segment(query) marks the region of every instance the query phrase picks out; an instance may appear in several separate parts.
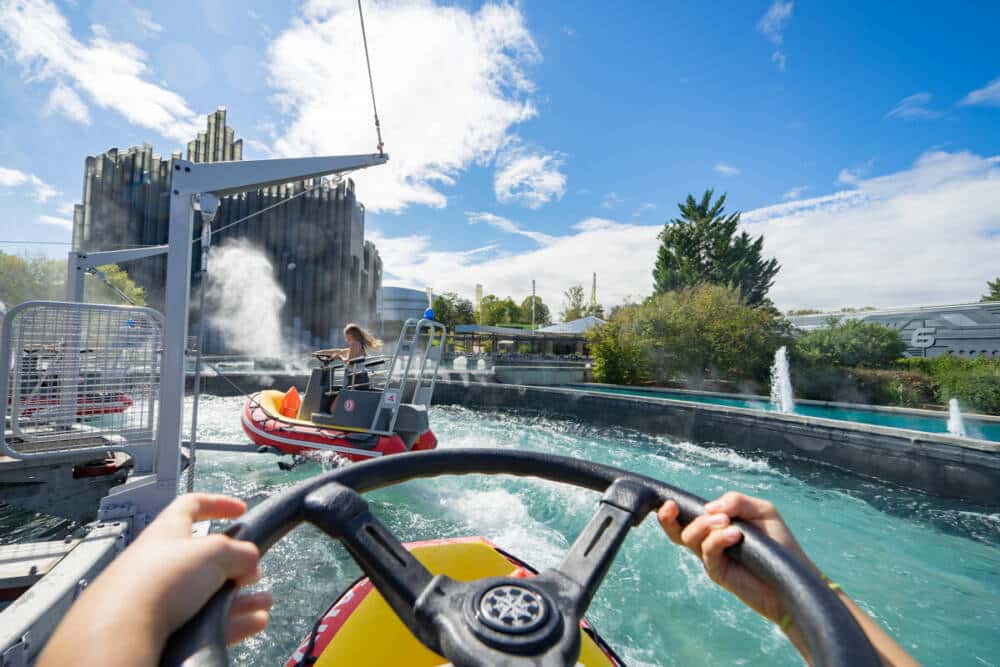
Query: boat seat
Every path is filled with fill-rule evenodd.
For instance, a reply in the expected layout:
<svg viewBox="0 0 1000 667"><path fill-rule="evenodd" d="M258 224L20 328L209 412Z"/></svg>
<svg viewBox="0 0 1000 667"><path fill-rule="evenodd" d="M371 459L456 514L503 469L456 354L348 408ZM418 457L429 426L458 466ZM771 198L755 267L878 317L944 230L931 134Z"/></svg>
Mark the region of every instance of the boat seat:
<svg viewBox="0 0 1000 667"><path fill-rule="evenodd" d="M317 424L343 427L351 429L368 429L371 425L379 404L382 392L347 388L341 391L335 403L333 413L316 411L311 414L311 421Z"/></svg>

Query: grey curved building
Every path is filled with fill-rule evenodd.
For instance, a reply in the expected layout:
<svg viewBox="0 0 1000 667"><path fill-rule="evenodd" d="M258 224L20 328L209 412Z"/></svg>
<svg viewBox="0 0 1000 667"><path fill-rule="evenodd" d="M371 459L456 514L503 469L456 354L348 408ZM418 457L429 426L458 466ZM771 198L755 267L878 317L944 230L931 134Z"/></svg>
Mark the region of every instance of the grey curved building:
<svg viewBox="0 0 1000 667"><path fill-rule="evenodd" d="M792 316L787 318L795 327L806 331L826 326L831 317L879 323L900 331L907 346L907 356L934 357L950 354L968 357L983 356L1000 359L1000 302L982 302L967 304L897 308L841 313Z"/></svg>
<svg viewBox="0 0 1000 667"><path fill-rule="evenodd" d="M291 344L314 348L341 344L343 324L353 321L373 326L382 279L382 261L374 244L364 239L365 207L357 198L353 181L347 178L332 186L325 185L214 236L213 246L239 237L264 250L286 295L281 320ZM168 206L172 161L181 157L180 151L164 160L147 144L121 151L116 148L86 159L82 202L74 210L73 250L86 252L137 245L160 244L167 242ZM226 110L222 108L208 116L207 129L187 144L188 159L195 162L242 160L242 141L226 123ZM217 230L234 221L292 198L313 183L297 182L223 198L215 224ZM165 257L156 257L124 265L130 276L146 290L148 304L161 309L166 272ZM225 353L230 351L219 332L210 330L205 347L208 353ZM197 258L191 272L196 285L198 280ZM200 238L201 226L197 220L194 238Z"/></svg>

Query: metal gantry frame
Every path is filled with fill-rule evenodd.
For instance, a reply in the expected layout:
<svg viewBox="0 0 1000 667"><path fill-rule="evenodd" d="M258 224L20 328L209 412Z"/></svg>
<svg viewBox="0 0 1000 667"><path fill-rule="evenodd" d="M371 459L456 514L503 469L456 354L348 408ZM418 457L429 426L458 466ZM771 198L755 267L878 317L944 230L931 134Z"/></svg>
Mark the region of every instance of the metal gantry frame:
<svg viewBox="0 0 1000 667"><path fill-rule="evenodd" d="M84 277L87 271L102 265L130 261L166 254L167 260L159 423L152 465L147 469L140 469L123 485L114 489L102 503L100 517L104 520L134 516L136 533L176 495L180 471L185 379L184 366L188 327L189 299L195 213L199 212L209 220L213 217L221 197L281 184L317 178L383 164L389 160L388 154L360 154L356 155L206 163L175 159L172 168L167 245L94 252L70 252L68 262L67 299L78 302L83 301Z"/></svg>

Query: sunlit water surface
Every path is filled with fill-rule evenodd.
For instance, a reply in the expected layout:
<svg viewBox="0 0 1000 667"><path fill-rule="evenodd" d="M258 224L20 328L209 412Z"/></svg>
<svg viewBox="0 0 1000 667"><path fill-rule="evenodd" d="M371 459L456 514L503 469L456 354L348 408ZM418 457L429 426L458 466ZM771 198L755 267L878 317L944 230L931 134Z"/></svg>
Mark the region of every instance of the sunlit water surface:
<svg viewBox="0 0 1000 667"><path fill-rule="evenodd" d="M774 500L816 562L922 662L929 665L1000 664L1000 515L983 508L942 501L846 474L828 467L683 443L623 430L598 429L564 420L434 407L431 418L442 448L473 447L527 450L561 454L614 465L653 476L708 498L732 488ZM590 619L630 665L745 664L794 665L802 663L780 632L709 581L695 557L669 543L652 519L630 535L590 609ZM403 540L481 534L540 568L556 565L595 507L597 494L545 482L507 477L471 476L420 480L367 495L375 512ZM281 664L296 647L320 614L359 571L340 545L303 526L278 543L263 560L263 582L276 596L271 625L265 633L233 649L235 664ZM324 469L321 463L307 463L290 472L279 471L274 456L207 452L198 454L197 489L229 493L254 503ZM238 419L241 398L206 397L201 401L201 439L243 441ZM19 528L19 535L57 533L60 526L39 519ZM8 531L14 519L0 514L0 530Z"/></svg>

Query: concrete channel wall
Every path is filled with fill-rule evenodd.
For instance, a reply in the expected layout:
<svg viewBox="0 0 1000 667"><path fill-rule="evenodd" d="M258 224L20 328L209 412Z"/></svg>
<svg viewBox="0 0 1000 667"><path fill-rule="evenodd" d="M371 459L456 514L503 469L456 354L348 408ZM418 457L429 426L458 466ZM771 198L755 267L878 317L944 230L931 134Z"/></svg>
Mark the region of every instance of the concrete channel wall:
<svg viewBox="0 0 1000 667"><path fill-rule="evenodd" d="M438 381L433 401L439 404L455 404L475 408L533 411L605 425L629 428L655 435L663 435L705 444L719 443L740 450L759 452L778 452L830 464L861 475L874 477L943 497L959 498L982 505L1000 506L1000 444L949 436L847 422L664 399L627 396L554 388L448 381Z"/></svg>
<svg viewBox="0 0 1000 667"><path fill-rule="evenodd" d="M719 444L745 451L781 453L836 466L859 475L874 477L941 497L960 498L980 505L1000 506L1000 443L856 423L659 398L617 395L571 389L503 384L489 381L489 372L441 372L447 378L436 381L434 404L455 404L477 409L505 409L541 413L607 426L614 426L706 444ZM249 373L227 376L245 391L267 388L286 390L293 384L303 391L308 378L305 374L271 374ZM221 377L204 377L203 393L230 396L242 393Z"/></svg>

